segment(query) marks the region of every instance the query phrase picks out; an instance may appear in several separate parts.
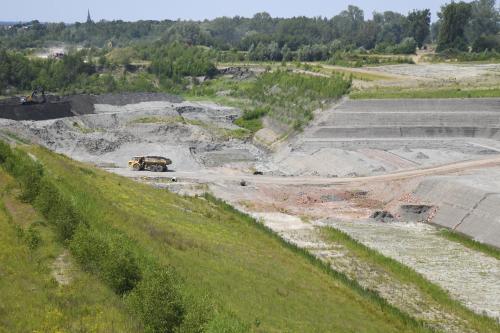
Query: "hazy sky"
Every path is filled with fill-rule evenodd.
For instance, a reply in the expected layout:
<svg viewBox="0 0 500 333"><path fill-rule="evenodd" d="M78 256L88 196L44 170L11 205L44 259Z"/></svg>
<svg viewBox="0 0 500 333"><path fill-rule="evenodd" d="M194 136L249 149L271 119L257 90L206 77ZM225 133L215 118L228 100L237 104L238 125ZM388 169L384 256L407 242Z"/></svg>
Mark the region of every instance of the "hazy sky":
<svg viewBox="0 0 500 333"><path fill-rule="evenodd" d="M324 16L331 17L346 8L348 4L357 5L365 11L365 17L371 17L372 11L379 11L390 10L405 13L413 9L431 8L433 15L433 21L441 5L452 0L346 0L293 0L289 1L267 0L247 0L243 1L229 0L82 0L75 1L67 0L0 0L0 21L27 21L35 19L44 22L66 22L85 21L87 9L90 9L92 17L96 21L103 19L109 20L118 19L133 21L143 19L197 19L212 18L220 16L251 16L257 12L266 11L273 16L288 17L301 15L310 16Z"/></svg>

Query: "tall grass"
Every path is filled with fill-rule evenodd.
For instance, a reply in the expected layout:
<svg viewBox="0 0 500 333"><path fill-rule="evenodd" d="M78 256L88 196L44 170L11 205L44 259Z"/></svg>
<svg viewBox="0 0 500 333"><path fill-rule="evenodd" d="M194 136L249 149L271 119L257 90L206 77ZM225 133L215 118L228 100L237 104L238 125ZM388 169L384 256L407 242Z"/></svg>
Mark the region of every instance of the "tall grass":
<svg viewBox="0 0 500 333"><path fill-rule="evenodd" d="M446 229L442 229L439 233L441 236L449 240L457 242L463 245L468 248L481 252L487 255L495 258L500 260L500 249L474 240L469 237L454 231Z"/></svg>

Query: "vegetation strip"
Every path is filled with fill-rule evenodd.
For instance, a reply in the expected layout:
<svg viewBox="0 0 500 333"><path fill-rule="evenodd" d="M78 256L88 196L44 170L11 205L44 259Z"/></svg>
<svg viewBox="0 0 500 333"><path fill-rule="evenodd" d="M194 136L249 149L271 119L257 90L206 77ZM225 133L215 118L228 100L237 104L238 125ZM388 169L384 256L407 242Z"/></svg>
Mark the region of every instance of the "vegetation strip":
<svg viewBox="0 0 500 333"><path fill-rule="evenodd" d="M394 99L413 98L417 99L430 98L440 99L441 98L477 98L500 97L500 89L492 88L494 89L471 89L451 88L421 89L416 88L411 90L390 88L392 89L384 88L361 91L354 91L350 94L350 98L355 99Z"/></svg>
<svg viewBox="0 0 500 333"><path fill-rule="evenodd" d="M346 233L332 227L327 227L322 229L324 237L328 240L343 245L352 253L356 256L375 265L385 271L390 273L402 281L411 283L417 286L423 293L468 321L478 332L495 332L500 328L500 324L493 319L485 315L480 315L473 312L456 300L452 299L448 293L440 287L428 281L421 275L409 267L391 258L385 256L379 252L370 248L356 240Z"/></svg>
<svg viewBox="0 0 500 333"><path fill-rule="evenodd" d="M479 251L487 255L495 258L500 260L500 249L494 247L487 244L481 243L470 238L455 231L450 230L446 229L442 229L439 233L441 236L449 240L457 242L473 250Z"/></svg>

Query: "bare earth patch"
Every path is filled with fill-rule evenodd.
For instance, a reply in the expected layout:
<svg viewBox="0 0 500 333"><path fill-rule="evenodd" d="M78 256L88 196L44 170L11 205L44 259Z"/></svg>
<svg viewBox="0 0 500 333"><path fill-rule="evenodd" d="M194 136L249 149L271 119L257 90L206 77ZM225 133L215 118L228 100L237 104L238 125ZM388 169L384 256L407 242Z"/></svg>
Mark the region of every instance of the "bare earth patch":
<svg viewBox="0 0 500 333"><path fill-rule="evenodd" d="M65 249L55 260L52 265L52 275L58 283L59 285L64 286L70 284L72 280L72 273L73 267L71 261L69 252Z"/></svg>

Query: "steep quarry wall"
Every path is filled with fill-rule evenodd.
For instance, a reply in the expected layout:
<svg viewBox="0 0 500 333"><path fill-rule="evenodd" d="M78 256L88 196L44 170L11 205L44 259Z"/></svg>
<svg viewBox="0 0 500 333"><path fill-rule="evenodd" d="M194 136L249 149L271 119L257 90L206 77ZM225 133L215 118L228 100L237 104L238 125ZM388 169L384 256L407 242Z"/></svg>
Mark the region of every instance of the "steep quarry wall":
<svg viewBox="0 0 500 333"><path fill-rule="evenodd" d="M500 248L500 171L489 170L489 175L485 171L473 175L433 177L423 181L414 193L417 197L435 205L438 209L431 223L451 229L469 236L478 241Z"/></svg>

